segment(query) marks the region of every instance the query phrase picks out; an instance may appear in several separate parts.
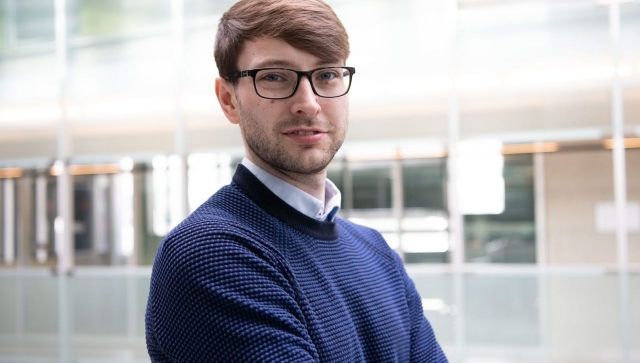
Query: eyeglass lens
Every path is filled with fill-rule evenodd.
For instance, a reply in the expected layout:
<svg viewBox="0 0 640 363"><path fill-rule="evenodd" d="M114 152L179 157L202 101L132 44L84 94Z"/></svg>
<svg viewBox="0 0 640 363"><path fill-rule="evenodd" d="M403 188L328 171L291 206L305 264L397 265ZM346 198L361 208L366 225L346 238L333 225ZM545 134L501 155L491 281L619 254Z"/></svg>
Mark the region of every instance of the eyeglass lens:
<svg viewBox="0 0 640 363"><path fill-rule="evenodd" d="M291 96L294 92L298 79L298 74L292 71L284 69L271 69L267 70L261 70L256 73L254 78L256 90L259 96L269 98L286 98ZM337 67L325 68L314 71L311 75L310 80L317 94L322 97L335 97L343 95L348 91L350 83L350 73L348 69Z"/></svg>

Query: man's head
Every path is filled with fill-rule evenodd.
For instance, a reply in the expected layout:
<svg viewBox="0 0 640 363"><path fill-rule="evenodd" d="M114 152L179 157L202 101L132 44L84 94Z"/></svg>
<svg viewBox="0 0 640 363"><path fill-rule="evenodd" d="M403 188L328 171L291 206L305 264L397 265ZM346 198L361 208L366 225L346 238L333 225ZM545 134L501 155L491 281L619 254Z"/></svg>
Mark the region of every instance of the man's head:
<svg viewBox="0 0 640 363"><path fill-rule="evenodd" d="M305 51L319 58L326 63L345 62L350 53L347 33L342 24L330 7L321 0L242 0L233 5L222 17L219 24L215 45L214 54L220 77L226 77L237 69L238 58L246 42L260 38L277 38L283 40L295 48Z"/></svg>
<svg viewBox="0 0 640 363"><path fill-rule="evenodd" d="M216 80L216 94L225 115L232 123L239 124L246 147L247 157L255 163L273 173L281 175L322 175L344 140L348 123L348 88L331 87L336 80L350 86L352 68L344 68L349 49L346 31L333 11L321 0L242 0L223 15L218 31L215 48L215 56L221 77ZM265 71L255 71L263 68L281 68Z"/></svg>

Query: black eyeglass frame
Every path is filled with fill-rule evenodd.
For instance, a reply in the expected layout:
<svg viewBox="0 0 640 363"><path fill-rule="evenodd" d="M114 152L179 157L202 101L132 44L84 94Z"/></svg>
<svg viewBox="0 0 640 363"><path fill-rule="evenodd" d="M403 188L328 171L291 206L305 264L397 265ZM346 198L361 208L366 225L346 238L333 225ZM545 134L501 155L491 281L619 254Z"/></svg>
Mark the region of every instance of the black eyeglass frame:
<svg viewBox="0 0 640 363"><path fill-rule="evenodd" d="M307 76L312 89L315 95L322 98L335 98L344 96L349 92L352 82L352 78L355 73L355 67L337 66L333 67L321 67L306 71L299 71L286 68L277 67L259 68L234 72L224 78L230 80L240 79L244 77L251 76L253 80L254 90L259 97L266 99L272 99L276 100L281 99L286 99L292 97L296 92L299 86L301 77L303 76ZM285 70L293 72L297 74L297 80L292 92L289 96L275 98L262 96L258 91L255 76L259 71L263 71L266 70ZM335 96L323 96L318 93L315 88L311 76L314 72L325 69L330 69L332 68L341 68L349 71L349 84L346 90L343 94Z"/></svg>

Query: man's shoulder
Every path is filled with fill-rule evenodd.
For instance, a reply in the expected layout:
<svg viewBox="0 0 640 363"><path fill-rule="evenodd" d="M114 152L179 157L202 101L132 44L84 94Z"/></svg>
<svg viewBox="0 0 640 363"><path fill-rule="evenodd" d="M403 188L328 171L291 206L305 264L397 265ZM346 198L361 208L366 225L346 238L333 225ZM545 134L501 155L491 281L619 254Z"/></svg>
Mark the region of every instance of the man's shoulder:
<svg viewBox="0 0 640 363"><path fill-rule="evenodd" d="M187 250L191 251L199 249L206 249L219 248L224 245L233 244L239 244L256 243L264 239L256 230L250 221L256 224L260 224L260 219L264 217L264 213L233 185L229 185L222 188L168 233L163 240L160 249L163 253L169 250L177 252Z"/></svg>
<svg viewBox="0 0 640 363"><path fill-rule="evenodd" d="M340 218L336 218L336 222L342 232L347 234L347 236L366 239L366 240L379 242L380 241L385 241L380 232L375 229L346 219Z"/></svg>
<svg viewBox="0 0 640 363"><path fill-rule="evenodd" d="M392 250L382 234L376 229L341 218L337 218L336 220L339 226L342 238L346 238L355 241L370 250L382 256L395 265L397 254Z"/></svg>

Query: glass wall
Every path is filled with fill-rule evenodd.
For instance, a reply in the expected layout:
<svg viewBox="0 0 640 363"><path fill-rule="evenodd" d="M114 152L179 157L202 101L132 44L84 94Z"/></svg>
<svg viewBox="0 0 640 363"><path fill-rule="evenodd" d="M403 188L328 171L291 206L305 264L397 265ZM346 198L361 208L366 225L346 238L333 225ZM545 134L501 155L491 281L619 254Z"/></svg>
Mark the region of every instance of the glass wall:
<svg viewBox="0 0 640 363"><path fill-rule="evenodd" d="M502 212L498 214L488 214L466 215L464 219L465 227L466 261L471 262L514 263L536 263L535 208L535 198L533 156L528 154L505 155L504 162L504 207Z"/></svg>

